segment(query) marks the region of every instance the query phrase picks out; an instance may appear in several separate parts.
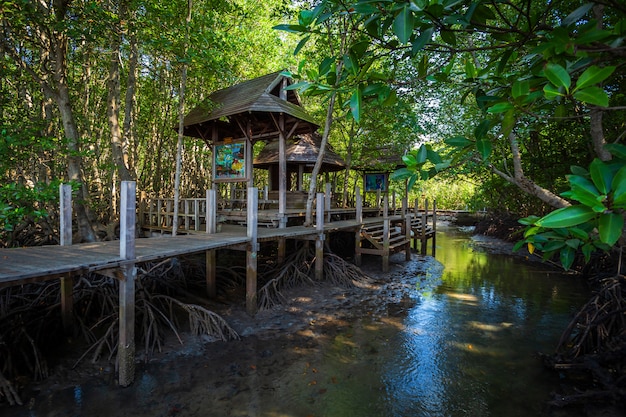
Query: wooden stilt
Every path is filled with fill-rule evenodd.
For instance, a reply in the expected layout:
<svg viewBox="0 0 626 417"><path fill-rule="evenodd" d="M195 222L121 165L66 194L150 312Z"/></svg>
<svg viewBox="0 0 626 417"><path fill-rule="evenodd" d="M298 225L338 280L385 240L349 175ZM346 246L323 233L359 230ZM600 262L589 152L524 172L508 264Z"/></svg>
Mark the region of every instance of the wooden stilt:
<svg viewBox="0 0 626 417"><path fill-rule="evenodd" d="M257 214L258 196L258 192L257 188L252 187L248 188L247 205L247 235L249 242L246 252L246 260L247 264L246 275L246 310L249 315L254 316L258 310L257 299L257 254L258 250L257 235L258 231L257 227L258 219Z"/></svg>
<svg viewBox="0 0 626 417"><path fill-rule="evenodd" d="M316 209L316 229L318 233L316 237L315 244L315 251L316 255L315 266L315 274L316 280L321 281L323 278L323 258L324 254L323 250L324 240L324 201L325 195L319 192L317 195Z"/></svg>
<svg viewBox="0 0 626 417"><path fill-rule="evenodd" d="M119 374L119 385L123 387L129 386L134 381L135 365L135 332L134 328L135 314L135 285L136 271L135 264L131 262L122 266L120 270L121 274L119 294L119 339L118 352ZM133 181L122 181L121 187L120 212L120 257L125 260L135 260L135 255L136 185Z"/></svg>
<svg viewBox="0 0 626 417"><path fill-rule="evenodd" d="M206 274L207 296L210 298L215 298L217 294L216 285L216 250L208 250L205 252L206 268Z"/></svg>
<svg viewBox="0 0 626 417"><path fill-rule="evenodd" d="M362 225L363 220L363 216L362 197L360 190L358 186L355 187L356 211L356 221ZM360 250L361 244L361 231L360 229L355 232L355 265L360 266L361 264L361 254Z"/></svg>

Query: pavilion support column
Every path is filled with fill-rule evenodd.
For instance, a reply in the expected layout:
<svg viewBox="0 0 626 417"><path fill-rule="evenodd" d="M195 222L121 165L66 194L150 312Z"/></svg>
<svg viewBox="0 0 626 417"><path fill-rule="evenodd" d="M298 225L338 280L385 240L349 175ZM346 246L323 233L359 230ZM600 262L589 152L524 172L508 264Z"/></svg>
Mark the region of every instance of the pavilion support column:
<svg viewBox="0 0 626 417"><path fill-rule="evenodd" d="M355 265L360 266L362 261L361 256L360 247L361 249L361 229L363 225L362 196L360 190L357 185L355 190L356 208L356 221L361 225L355 233Z"/></svg>
<svg viewBox="0 0 626 417"><path fill-rule="evenodd" d="M122 181L121 185L120 214L120 258L129 261L120 267L119 298L119 339L118 352L119 374L119 386L126 387L134 382L135 366L135 287L136 269L134 261L135 255L136 187L136 183L132 181Z"/></svg>
<svg viewBox="0 0 626 417"><path fill-rule="evenodd" d="M390 234L390 222L388 213L389 209L388 200L388 196L386 193L383 198L383 243L382 264L382 268L383 272L388 272L389 270Z"/></svg>
<svg viewBox="0 0 626 417"><path fill-rule="evenodd" d="M331 223L331 211L332 189L332 184L328 181L325 185L325 204L324 209L326 210L327 222Z"/></svg>
<svg viewBox="0 0 626 417"><path fill-rule="evenodd" d="M324 248L324 197L325 197L323 193L318 193L317 195L316 224L316 228L317 234L315 242L315 251L316 255L315 260L315 276L317 281L323 280Z"/></svg>
<svg viewBox="0 0 626 417"><path fill-rule="evenodd" d="M279 185L279 228L287 228L286 203L287 179L286 146L286 138L284 133L285 129L285 118L283 113L281 113L278 120L279 128L279 173L278 177ZM284 263L286 252L286 239L280 238L278 241L278 260L279 264Z"/></svg>
<svg viewBox="0 0 626 417"><path fill-rule="evenodd" d="M61 184L59 189L60 195L60 246L72 246L72 192L70 184ZM73 334L73 276L69 273L64 276L60 279L61 295L61 307L63 328L66 335Z"/></svg>
<svg viewBox="0 0 626 417"><path fill-rule="evenodd" d="M246 310L249 315L254 316L257 312L258 308L257 297L257 273L258 267L257 262L258 244L257 240L258 226L258 212L256 209L258 202L258 189L254 187L249 187L247 195L247 236L249 240L246 251Z"/></svg>

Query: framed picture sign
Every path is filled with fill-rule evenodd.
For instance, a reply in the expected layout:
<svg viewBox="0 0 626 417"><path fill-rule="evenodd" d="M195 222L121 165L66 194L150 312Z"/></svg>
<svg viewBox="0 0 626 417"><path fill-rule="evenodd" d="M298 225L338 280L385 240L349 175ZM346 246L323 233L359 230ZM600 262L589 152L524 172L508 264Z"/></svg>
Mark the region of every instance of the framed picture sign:
<svg viewBox="0 0 626 417"><path fill-rule="evenodd" d="M365 189L366 192L375 192L379 190L383 192L387 191L387 173L368 173L364 175Z"/></svg>
<svg viewBox="0 0 626 417"><path fill-rule="evenodd" d="M214 145L214 180L226 182L231 181L241 181L247 179L246 165L247 145L247 141L225 141Z"/></svg>

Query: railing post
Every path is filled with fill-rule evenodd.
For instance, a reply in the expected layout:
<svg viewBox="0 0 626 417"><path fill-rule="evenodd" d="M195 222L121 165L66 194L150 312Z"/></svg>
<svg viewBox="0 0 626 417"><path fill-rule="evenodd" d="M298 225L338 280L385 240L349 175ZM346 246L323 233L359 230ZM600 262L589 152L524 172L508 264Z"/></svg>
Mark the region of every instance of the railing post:
<svg viewBox="0 0 626 417"><path fill-rule="evenodd" d="M324 258L323 260L324 253L323 249L324 241L324 201L325 195L322 193L318 193L317 196L316 223L316 228L317 234L315 242L315 251L316 255L315 266L315 272L316 280L321 281L323 278L323 266Z"/></svg>
<svg viewBox="0 0 626 417"><path fill-rule="evenodd" d="M119 373L119 384L123 387L129 386L134 380L135 364L135 329L135 286L136 270L134 261L122 265L119 286L119 340L118 351ZM122 181L121 185L120 214L120 259L130 261L135 259L135 233L136 211L136 183L131 181Z"/></svg>
<svg viewBox="0 0 626 417"><path fill-rule="evenodd" d="M386 193L383 198L383 241L382 268L383 272L388 272L389 268L389 264L390 232L390 223L388 215L388 196Z"/></svg>
<svg viewBox="0 0 626 417"><path fill-rule="evenodd" d="M216 233L217 228L216 203L216 192L213 188L206 191L206 220L205 218L206 226L206 233Z"/></svg>
<svg viewBox="0 0 626 417"><path fill-rule="evenodd" d="M360 190L358 186L355 186L356 220L360 226L355 233L355 265L360 266L361 264L361 255L360 251L361 243L361 229L363 225L363 217L362 196Z"/></svg>
<svg viewBox="0 0 626 417"><path fill-rule="evenodd" d="M258 212L257 208L258 202L258 189L254 187L248 188L247 203L247 236L249 240L246 252L247 263L246 276L246 309L248 314L252 316L256 314L258 308L257 303L257 259L258 245L257 241L258 225Z"/></svg>
<svg viewBox="0 0 626 417"><path fill-rule="evenodd" d="M436 234L437 214L437 210L436 201L434 198L433 203L433 207L432 228L433 232L432 237L432 256L434 257L436 254Z"/></svg>
<svg viewBox="0 0 626 417"><path fill-rule="evenodd" d="M427 228L428 216L428 200L426 199L424 203L424 210L422 214L421 235L421 240L420 251L421 255L426 255L427 251L427 236L426 232Z"/></svg>
<svg viewBox="0 0 626 417"><path fill-rule="evenodd" d="M72 190L70 184L61 184L59 188L60 200L60 246L72 246ZM63 276L60 281L62 322L65 334L70 336L73 332L73 276L69 273Z"/></svg>

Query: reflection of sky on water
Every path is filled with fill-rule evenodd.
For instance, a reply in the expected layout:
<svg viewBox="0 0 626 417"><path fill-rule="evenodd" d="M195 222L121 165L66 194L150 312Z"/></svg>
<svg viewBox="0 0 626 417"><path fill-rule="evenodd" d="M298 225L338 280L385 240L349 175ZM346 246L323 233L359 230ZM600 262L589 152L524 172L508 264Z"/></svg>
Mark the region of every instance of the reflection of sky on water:
<svg viewBox="0 0 626 417"><path fill-rule="evenodd" d="M517 262L513 258L472 251L467 248L458 249L459 240L443 237L439 238L438 260L445 266L440 284L430 292L427 288L420 288L421 296L406 318L406 330L398 336L397 353L389 358L383 377L386 388L387 409L392 416L516 416L539 415L556 376L544 370L534 353L538 351L550 352L570 317L572 301L577 306L581 301L572 300L583 293L582 286L555 274L547 275Z"/></svg>

